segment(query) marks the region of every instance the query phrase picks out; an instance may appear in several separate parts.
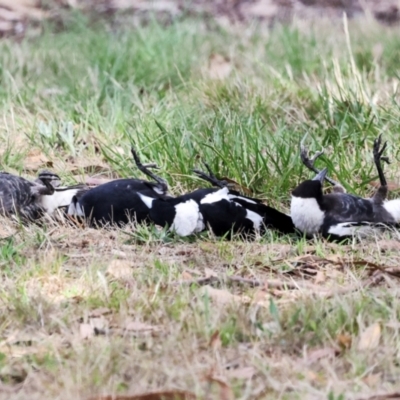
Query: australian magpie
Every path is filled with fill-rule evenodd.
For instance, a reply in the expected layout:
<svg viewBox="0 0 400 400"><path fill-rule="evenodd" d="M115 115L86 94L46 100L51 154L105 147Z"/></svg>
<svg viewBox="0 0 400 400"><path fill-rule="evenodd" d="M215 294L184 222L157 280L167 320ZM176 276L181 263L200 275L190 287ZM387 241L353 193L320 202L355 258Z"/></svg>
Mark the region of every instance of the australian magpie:
<svg viewBox="0 0 400 400"><path fill-rule="evenodd" d="M75 197L71 203L68 210L68 214L72 216L76 216L85 218L91 226L103 226L107 224L114 224L121 226L133 220L139 223L144 222L149 222L149 209L143 202L137 193L139 192L150 198L169 198L168 194L168 186L166 181L151 172L149 168L159 168L154 164L142 164L136 151L132 147L131 151L135 162L140 171L152 178L155 182L131 178L114 180L91 189L79 198Z"/></svg>
<svg viewBox="0 0 400 400"><path fill-rule="evenodd" d="M386 179L383 173L382 161L389 162L388 158L382 155L387 145L386 141L381 147L381 134L374 142L373 150L374 160L380 180L380 186L372 198L363 198L345 193L343 188L334 181L329 179L336 189L333 193L324 195L322 190L323 182L327 177L327 169L319 171L313 166L314 162L323 152L319 152L312 160L308 158L306 149L302 149L302 159L305 165L318 174L314 179L305 181L292 191L291 208L291 215L293 222L297 229L309 236L320 233L325 237L331 237L331 239L338 239L351 236L356 233L363 235L371 232L371 228L381 226L392 226L399 222L400 212L400 201L385 201L388 191Z"/></svg>
<svg viewBox="0 0 400 400"><path fill-rule="evenodd" d="M49 171L42 171L34 182L15 175L4 172L0 172L0 213L7 216L16 215L24 222L37 220L46 213L52 215L57 208L68 206L71 202L73 197L79 194L86 189L84 185L79 185L64 187L60 186L61 181L59 176Z"/></svg>
<svg viewBox="0 0 400 400"><path fill-rule="evenodd" d="M149 216L156 224L165 227L167 226L181 236L186 236L204 230L209 227L216 236L224 236L231 237L232 232L246 235L263 232L264 228L273 228L283 233L292 233L295 229L290 217L272 208L265 205L259 200L248 197L228 188L227 183L216 178L206 163L209 174L197 170L193 170L199 177L220 188L205 188L173 198L151 198L141 193L139 195L143 202L149 209Z"/></svg>

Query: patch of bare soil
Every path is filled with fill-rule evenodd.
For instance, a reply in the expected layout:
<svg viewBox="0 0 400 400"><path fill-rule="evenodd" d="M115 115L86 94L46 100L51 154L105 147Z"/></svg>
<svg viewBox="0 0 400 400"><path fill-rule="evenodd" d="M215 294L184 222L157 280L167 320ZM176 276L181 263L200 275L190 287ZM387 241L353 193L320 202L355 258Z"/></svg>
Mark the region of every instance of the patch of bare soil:
<svg viewBox="0 0 400 400"><path fill-rule="evenodd" d="M294 18L311 19L323 17L332 18L340 18L345 12L349 18L359 17L366 14L373 15L377 21L390 25L396 24L400 21L399 0L195 0L188 2L184 0L58 0L44 2L40 0L0 0L0 35L24 36L27 26L33 24L40 25L40 22L46 19L53 19L59 21L66 10L73 9L79 9L86 13L112 18L119 11L141 18L149 14L154 13L169 19L185 15L192 15L213 18L224 24L258 20L270 25L276 22L288 23Z"/></svg>

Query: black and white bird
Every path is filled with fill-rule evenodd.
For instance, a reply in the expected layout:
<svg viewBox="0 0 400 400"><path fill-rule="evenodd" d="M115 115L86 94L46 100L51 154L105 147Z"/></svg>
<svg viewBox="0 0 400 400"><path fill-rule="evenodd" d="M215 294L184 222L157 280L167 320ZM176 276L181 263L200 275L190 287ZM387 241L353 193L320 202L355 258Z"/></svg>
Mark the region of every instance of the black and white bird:
<svg viewBox="0 0 400 400"><path fill-rule="evenodd" d="M173 198L156 198L147 196L142 193L138 194L149 210L149 216L154 223L163 227L167 227L181 236L187 236L204 230L208 228L217 236L225 236L229 238L234 233L239 233L245 235L253 235L257 233L261 233L266 229L271 228L283 233L293 233L295 229L290 217L264 204L259 200L244 196L238 192L229 189L226 182L218 180L206 164L209 174L195 169L195 174L219 188L205 188Z"/></svg>
<svg viewBox="0 0 400 400"><path fill-rule="evenodd" d="M150 171L150 168L159 168L154 164L142 164L136 151L132 147L131 151L136 165L143 173L152 178L155 182L133 178L119 179L108 182L91 189L79 198L74 198L68 209L68 214L72 216L85 218L89 225L96 227L115 224L121 226L133 221L140 223L145 222L150 222L149 217L149 209L143 202L137 193L139 192L150 198L169 198L168 191L168 186L165 180L157 176Z"/></svg>
<svg viewBox="0 0 400 400"><path fill-rule="evenodd" d="M306 149L302 147L301 152L303 163L318 174L313 180L306 180L292 191L291 206L291 216L295 227L308 236L319 234L336 240L358 234L362 236L370 234L372 229L380 227L394 226L400 222L400 200L386 201L388 189L382 166L382 161L389 162L388 158L382 155L387 145L386 141L381 148L381 135L374 141L373 152L374 160L380 180L380 186L372 198L363 198L346 193L342 186L327 177L327 168L319 172L314 166L314 162L323 152L319 152L312 160L308 158ZM327 180L335 185L332 193L324 195L322 189L324 180Z"/></svg>
<svg viewBox="0 0 400 400"><path fill-rule="evenodd" d="M59 176L49 171L42 171L34 182L15 175L4 172L0 172L0 214L7 216L17 215L23 222L39 220L44 214L52 215L56 209L67 206L71 203L73 197L78 196L87 189L85 185L79 185L64 187L60 186L61 181Z"/></svg>

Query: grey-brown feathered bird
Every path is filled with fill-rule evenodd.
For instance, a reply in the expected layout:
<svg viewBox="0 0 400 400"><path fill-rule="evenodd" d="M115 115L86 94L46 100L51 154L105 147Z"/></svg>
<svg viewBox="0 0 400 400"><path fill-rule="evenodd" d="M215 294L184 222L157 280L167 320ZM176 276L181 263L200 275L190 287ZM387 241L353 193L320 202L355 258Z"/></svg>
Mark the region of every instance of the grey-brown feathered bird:
<svg viewBox="0 0 400 400"><path fill-rule="evenodd" d="M4 172L0 172L0 214L8 216L15 215L19 217L23 222L37 220L46 213L51 215L57 208L68 206L74 196L79 196L84 193L88 188L84 185L79 185L64 187L60 186L61 181L59 176L49 171L42 171L35 181L30 181L24 178Z"/></svg>

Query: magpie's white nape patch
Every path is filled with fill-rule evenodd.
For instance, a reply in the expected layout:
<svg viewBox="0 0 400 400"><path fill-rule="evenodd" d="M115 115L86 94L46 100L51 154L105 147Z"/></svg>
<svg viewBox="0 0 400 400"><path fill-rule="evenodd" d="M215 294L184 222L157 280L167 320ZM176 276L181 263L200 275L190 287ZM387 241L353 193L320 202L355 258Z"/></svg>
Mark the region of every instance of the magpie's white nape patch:
<svg viewBox="0 0 400 400"><path fill-rule="evenodd" d="M296 228L308 235L313 235L319 232L324 220L325 213L321 209L316 199L312 197L311 198L307 198L292 196L291 203L291 209L290 215Z"/></svg>

